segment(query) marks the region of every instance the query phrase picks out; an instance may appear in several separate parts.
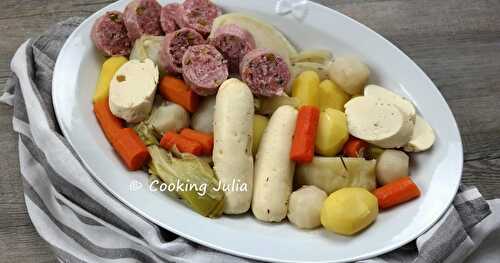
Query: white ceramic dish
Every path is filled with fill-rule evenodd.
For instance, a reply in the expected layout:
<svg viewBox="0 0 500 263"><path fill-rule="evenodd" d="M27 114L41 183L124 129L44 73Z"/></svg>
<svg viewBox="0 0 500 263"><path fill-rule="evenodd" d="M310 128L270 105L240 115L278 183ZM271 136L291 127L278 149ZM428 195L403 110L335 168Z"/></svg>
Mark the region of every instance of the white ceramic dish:
<svg viewBox="0 0 500 263"><path fill-rule="evenodd" d="M359 54L374 72L371 82L387 87L413 100L421 115L436 129L437 141L431 151L413 155L414 164L411 171L413 178L422 190L422 196L418 199L380 214L375 224L362 233L354 237L345 237L329 233L322 229L311 231L300 231L288 223L268 224L259 222L250 215L231 217L227 216L214 220L199 216L181 203L158 192L149 192L147 176L142 172L128 172L108 144L93 114L91 99L100 67L104 58L95 49L90 38L90 30L97 17L110 10L123 10L128 1L124 0L109 5L90 17L77 28L67 41L60 54L55 69L53 83L53 102L62 131L96 179L125 204L164 228L189 239L212 248L236 255L260 260L286 262L337 262L359 260L379 255L397 248L411 241L428 229L441 217L450 204L460 182L463 161L461 140L455 120L447 104L433 83L418 66L397 48L378 34L348 17L318 4L309 3L307 13L302 22L291 16L279 16L274 13L276 1L238 1L224 0L214 1L228 11L239 11L255 15L275 25L299 48L329 48L336 54L347 53ZM136 191L130 191L130 186L135 180L146 186Z"/></svg>

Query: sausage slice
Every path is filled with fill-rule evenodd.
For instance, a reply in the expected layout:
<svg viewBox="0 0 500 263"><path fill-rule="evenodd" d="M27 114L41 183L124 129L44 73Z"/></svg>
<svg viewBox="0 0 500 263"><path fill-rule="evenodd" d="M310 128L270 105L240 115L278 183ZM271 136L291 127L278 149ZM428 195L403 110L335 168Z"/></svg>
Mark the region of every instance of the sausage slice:
<svg viewBox="0 0 500 263"><path fill-rule="evenodd" d="M205 43L203 36L194 30L189 28L183 28L176 31L167 34L162 44L160 52L160 66L166 71L172 73L182 73L182 59L188 47Z"/></svg>
<svg viewBox="0 0 500 263"><path fill-rule="evenodd" d="M211 45L206 44L202 45L190 46L185 53L182 61L183 71L183 76L186 83L190 86L193 91L202 96L207 96L215 94L220 86L228 77L228 71L227 64L222 54L214 47Z"/></svg>
<svg viewBox="0 0 500 263"><path fill-rule="evenodd" d="M160 22L162 29L165 33L169 33L175 31L177 28L176 20L178 16L178 13L180 4L176 3L172 3L166 5L162 7L160 15Z"/></svg>
<svg viewBox="0 0 500 263"><path fill-rule="evenodd" d="M218 49L224 56L227 59L229 71L232 73L239 73L239 65L242 58L250 51L254 49L256 45L253 37L250 32L234 24L229 24L221 27L216 30L213 37L210 39L210 43Z"/></svg>
<svg viewBox="0 0 500 263"><path fill-rule="evenodd" d="M127 35L127 30L125 26L122 13L117 11L111 11L106 13L96 21L92 28L91 37L96 47L107 56L127 56L130 54L132 46L130 40Z"/></svg>
<svg viewBox="0 0 500 263"><path fill-rule="evenodd" d="M222 14L222 10L210 1L208 0L185 0L183 4L179 7L179 17L178 22L180 27L188 27L193 29L204 35L208 35L210 33L214 19Z"/></svg>
<svg viewBox="0 0 500 263"><path fill-rule="evenodd" d="M161 28L160 21L161 5L155 0L134 0L127 5L124 12L124 19L126 27L128 31L128 35L131 40L134 41L138 38L144 34L157 36L162 34L163 32Z"/></svg>
<svg viewBox="0 0 500 263"><path fill-rule="evenodd" d="M254 49L245 55L242 60L240 66L240 74L243 81L245 81L252 91L254 95L266 97L277 96L282 95L290 80L291 75L287 64L284 59L269 50L263 49Z"/></svg>

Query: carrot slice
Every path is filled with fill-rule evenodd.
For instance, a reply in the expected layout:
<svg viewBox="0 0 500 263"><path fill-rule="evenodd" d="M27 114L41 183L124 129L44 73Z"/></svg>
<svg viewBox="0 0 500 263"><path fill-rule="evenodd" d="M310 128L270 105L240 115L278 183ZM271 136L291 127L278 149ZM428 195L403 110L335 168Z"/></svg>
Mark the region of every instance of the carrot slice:
<svg viewBox="0 0 500 263"><path fill-rule="evenodd" d="M412 181L410 177L404 177L383 186L374 190L373 194L378 198L378 204L381 209L386 209L405 202L411 200L420 196L420 191L416 184Z"/></svg>
<svg viewBox="0 0 500 263"><path fill-rule="evenodd" d="M135 131L131 128L122 128L116 135L112 144L116 152L117 152L128 169L132 171L140 169L145 163L149 158L149 153L145 145Z"/></svg>
<svg viewBox="0 0 500 263"><path fill-rule="evenodd" d="M299 110L297 118L295 130L293 139L292 146L290 153L290 159L295 161L298 163L308 163L312 161L314 154L314 148L320 112L319 108L314 106L302 106Z"/></svg>
<svg viewBox="0 0 500 263"><path fill-rule="evenodd" d="M355 137L351 136L344 146L343 148L343 152L344 156L357 158L364 157L364 150L368 147L368 143L362 140Z"/></svg>
<svg viewBox="0 0 500 263"><path fill-rule="evenodd" d="M197 142L201 144L203 148L203 154L206 155L211 155L212 153L214 142L213 135L209 133L206 133L187 128L185 128L181 130L180 135L186 138Z"/></svg>
<svg viewBox="0 0 500 263"><path fill-rule="evenodd" d="M203 147L199 142L192 140L189 139L177 134L172 132L166 132L163 136L159 145L168 150L171 150L174 145L175 145L180 152L189 153L199 156L203 153Z"/></svg>
<svg viewBox="0 0 500 263"><path fill-rule="evenodd" d="M93 108L94 112L99 123L106 137L111 144L118 133L125 126L122 120L113 115L109 107L108 100L108 96L104 99L99 100L93 103Z"/></svg>
<svg viewBox="0 0 500 263"><path fill-rule="evenodd" d="M200 99L198 95L191 90L185 83L183 80L167 75L161 79L160 83L159 88L161 94L165 99L173 102L180 105L190 112L195 112L198 107Z"/></svg>

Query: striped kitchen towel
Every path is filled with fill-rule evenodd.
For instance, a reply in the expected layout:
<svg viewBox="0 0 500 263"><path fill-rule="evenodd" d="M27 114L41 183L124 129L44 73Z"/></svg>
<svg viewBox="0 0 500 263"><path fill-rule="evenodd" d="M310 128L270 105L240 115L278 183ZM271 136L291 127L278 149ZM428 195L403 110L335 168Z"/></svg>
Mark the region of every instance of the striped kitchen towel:
<svg viewBox="0 0 500 263"><path fill-rule="evenodd" d="M72 18L54 26L41 36L33 40L28 41L19 48L11 62L12 76L8 82L2 101L14 107L13 120L13 127L19 136L19 149L20 169L24 185L24 192L27 209L33 224L41 237L50 244L57 258L63 262L249 262L249 260L236 257L204 247L168 232L155 225L123 204L112 196L92 178L60 131L53 109L51 93L52 71L59 51L67 37L82 22L82 18ZM498 228L498 216L493 216L489 205L482 197L476 188L461 186L453 204L442 219L432 228L415 241L393 252L363 262L461 262L470 255L493 230ZM489 204L498 210L499 202Z"/></svg>

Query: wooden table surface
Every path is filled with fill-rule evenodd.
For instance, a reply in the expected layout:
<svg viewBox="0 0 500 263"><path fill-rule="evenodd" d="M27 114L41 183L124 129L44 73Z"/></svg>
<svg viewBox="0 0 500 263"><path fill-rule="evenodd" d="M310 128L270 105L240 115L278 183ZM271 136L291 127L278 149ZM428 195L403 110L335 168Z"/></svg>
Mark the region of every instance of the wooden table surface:
<svg viewBox="0 0 500 263"><path fill-rule="evenodd" d="M486 198L500 198L500 1L496 0L337 0L317 0L323 4L329 6L367 25L394 43L413 59L432 79L445 97L457 119L464 145L464 168L463 181L467 184L476 185ZM12 132L11 117L12 109L2 104L0 108L0 148L2 152L0 162L0 262L54 262L55 258L48 247L37 234L30 221L25 207L18 161L17 146L17 136ZM52 24L71 16L88 16L97 10L114 1L98 0L0 0L0 7L0 59L0 80L1 92L10 73L8 65L15 50L26 39L42 32Z"/></svg>

